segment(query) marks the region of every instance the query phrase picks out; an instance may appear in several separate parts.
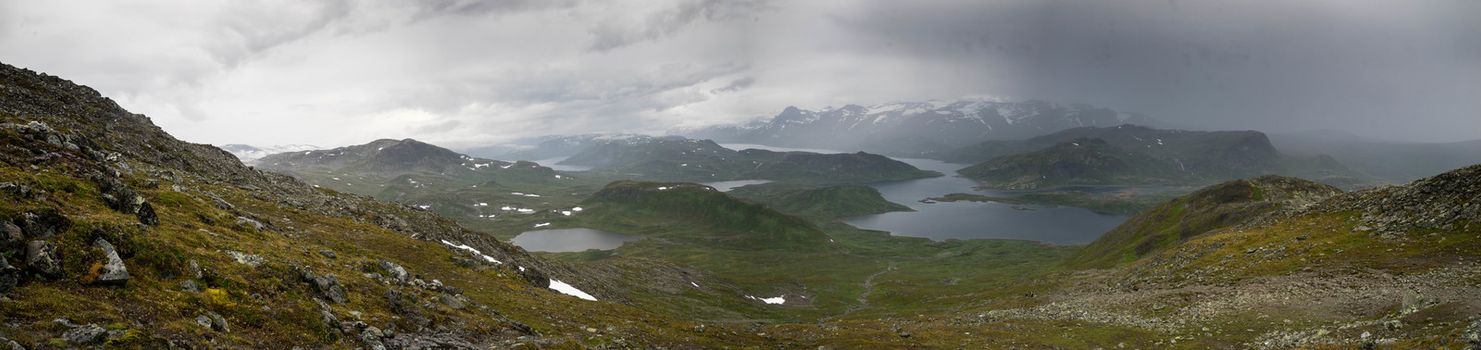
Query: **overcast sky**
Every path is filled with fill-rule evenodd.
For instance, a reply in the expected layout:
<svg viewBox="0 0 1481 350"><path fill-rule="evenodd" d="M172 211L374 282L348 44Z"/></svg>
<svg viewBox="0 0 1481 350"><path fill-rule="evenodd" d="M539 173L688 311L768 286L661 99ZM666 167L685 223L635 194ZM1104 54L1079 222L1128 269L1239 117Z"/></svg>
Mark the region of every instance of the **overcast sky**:
<svg viewBox="0 0 1481 350"><path fill-rule="evenodd" d="M208 143L347 145L379 138L417 138L458 148L495 143L522 136L591 132L659 132L675 126L729 122L777 113L789 104L806 108L912 100L986 97L1084 103L1141 113L1186 127L1259 130L1338 129L1372 137L1402 140L1448 141L1481 138L1481 0L1372 0L872 1L375 1L243 1L233 0L129 1L47 1L0 1L0 61L53 74L91 86L185 140Z"/></svg>

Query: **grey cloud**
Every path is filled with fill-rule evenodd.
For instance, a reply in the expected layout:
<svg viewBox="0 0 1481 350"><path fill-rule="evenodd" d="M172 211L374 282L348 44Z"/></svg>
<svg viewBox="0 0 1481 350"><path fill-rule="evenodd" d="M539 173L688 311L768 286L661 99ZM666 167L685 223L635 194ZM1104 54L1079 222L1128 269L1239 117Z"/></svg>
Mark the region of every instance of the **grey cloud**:
<svg viewBox="0 0 1481 350"><path fill-rule="evenodd" d="M711 90L711 93L718 94L723 93L736 92L747 88L754 84L755 78L747 77L732 81L727 85L723 87Z"/></svg>
<svg viewBox="0 0 1481 350"><path fill-rule="evenodd" d="M1341 129L1368 136L1415 140L1481 139L1481 2L1436 0L1193 1L1131 0L1110 2L1070 0L768 1L664 0L618 3L605 1L339 0L276 3L236 2L162 6L141 0L105 3L0 2L0 59L92 85L132 110L147 114L176 135L198 142L342 144L389 136L479 145L532 134L652 131L674 126L736 121L772 114L789 105L812 107L985 96L1091 104L1135 112L1193 128L1286 129Z"/></svg>
<svg viewBox="0 0 1481 350"><path fill-rule="evenodd" d="M631 19L623 18L610 18L589 30L593 38L591 49L595 51L606 51L645 41L655 40L671 35L700 20L708 21L745 19L768 7L764 1L755 0L728 1L724 0L697 0L681 2L675 6L660 8L647 14L637 23L626 23Z"/></svg>

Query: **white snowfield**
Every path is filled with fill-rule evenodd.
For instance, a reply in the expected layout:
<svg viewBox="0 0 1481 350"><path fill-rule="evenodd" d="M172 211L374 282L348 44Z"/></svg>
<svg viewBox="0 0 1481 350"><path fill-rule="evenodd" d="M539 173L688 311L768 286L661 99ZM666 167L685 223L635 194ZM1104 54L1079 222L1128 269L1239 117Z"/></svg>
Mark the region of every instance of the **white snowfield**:
<svg viewBox="0 0 1481 350"><path fill-rule="evenodd" d="M571 285L561 281L553 279L549 279L549 288L558 292L585 300L596 301L597 299L593 296L578 289Z"/></svg>

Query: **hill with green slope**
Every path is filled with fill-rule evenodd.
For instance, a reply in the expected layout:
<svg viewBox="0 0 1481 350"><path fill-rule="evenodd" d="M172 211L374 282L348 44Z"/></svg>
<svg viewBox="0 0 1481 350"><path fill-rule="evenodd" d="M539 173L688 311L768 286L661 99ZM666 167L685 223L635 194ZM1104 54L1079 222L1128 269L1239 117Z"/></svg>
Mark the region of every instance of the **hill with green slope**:
<svg viewBox="0 0 1481 350"><path fill-rule="evenodd" d="M1278 210L1308 205L1342 192L1337 188L1301 179L1277 176L1264 176L1258 178L1235 180L1207 187L1141 212L1093 242L1068 261L1070 266L1091 267L1107 267L1136 260L1212 230L1253 221Z"/></svg>
<svg viewBox="0 0 1481 350"><path fill-rule="evenodd" d="M717 181L759 179L811 183L859 183L923 178L942 175L935 172L921 170L910 165L883 156L865 153L841 154L823 154L804 152L780 152L752 149L738 151L725 148L709 140L695 140L675 136L661 137L636 136L632 137L601 140L560 163L595 167L594 171L645 180L668 181Z"/></svg>
<svg viewBox="0 0 1481 350"><path fill-rule="evenodd" d="M127 112L97 92L62 79L0 64L0 239L0 315L6 320L0 344L39 348L212 348L355 348L425 348L576 347L602 346L603 340L591 339L586 324L623 324L604 333L633 343L672 347L762 342L746 333L685 334L685 322L646 312L615 292L615 282L540 258L425 211L313 187L292 178L243 166L234 156L217 148L179 141L152 124L146 117ZM601 301L587 301L548 287L582 291ZM633 319L658 320L630 324Z"/></svg>
<svg viewBox="0 0 1481 350"><path fill-rule="evenodd" d="M1319 155L1307 156L1294 156L1280 153L1265 134L1257 131L1193 131L1156 129L1133 125L1122 125L1113 127L1086 127L1069 129L1055 133L1022 140L1001 140L989 141L947 152L931 155L935 158L962 163L985 163L1009 156L1028 154L1049 149L1084 138L1104 140L1107 145L1128 153L1141 154L1163 163L1172 164L1186 182L1208 184L1224 180L1273 174L1310 178L1325 183L1356 187L1371 183L1368 177L1351 170L1329 157Z"/></svg>
<svg viewBox="0 0 1481 350"><path fill-rule="evenodd" d="M959 170L963 176L981 182L984 186L997 189L1020 190L1066 186L1179 184L1190 180L1193 176L1182 170L1179 164L1158 159L1136 150L1125 150L1111 145L1100 139L1080 138L1037 151L1003 156Z"/></svg>
<svg viewBox="0 0 1481 350"><path fill-rule="evenodd" d="M610 184L581 203L584 211L572 219L584 225L620 228L620 232L640 233L654 231L655 226L670 229L675 226L693 228L684 235L670 238L743 249L795 249L812 250L823 246L827 239L817 227L808 221L781 213L761 205L738 200L707 186L687 183L668 183L621 181Z"/></svg>
<svg viewBox="0 0 1481 350"><path fill-rule="evenodd" d="M908 206L886 201L875 188L861 185L839 185L818 187L814 186L778 183L763 184L743 186L727 192L730 196L753 202L762 204L787 214L822 220L833 220L850 217L899 211L913 211Z"/></svg>

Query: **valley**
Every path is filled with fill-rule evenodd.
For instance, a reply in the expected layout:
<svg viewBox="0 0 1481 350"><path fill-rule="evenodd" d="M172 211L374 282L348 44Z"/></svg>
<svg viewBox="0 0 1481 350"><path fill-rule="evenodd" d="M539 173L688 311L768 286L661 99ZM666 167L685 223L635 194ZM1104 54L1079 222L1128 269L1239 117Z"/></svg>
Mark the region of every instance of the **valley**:
<svg viewBox="0 0 1481 350"><path fill-rule="evenodd" d="M1318 156L1286 157L1257 132L1207 133L1128 126L1076 128L1024 140L993 140L938 159L730 144L679 137L629 136L597 138L546 150L521 150L557 164L473 156L412 139L383 139L360 145L272 154L243 163L225 150L178 140L87 87L6 65L0 73L0 180L6 239L0 259L0 308L6 316L0 338L33 347L105 346L109 347L672 348L765 347L798 348L1268 348L1366 346L1395 348L1470 346L1481 334L1481 264L1481 165L1452 170L1403 185L1350 190L1362 175ZM1189 145L1190 150L1155 150L1154 145ZM1269 173L1314 177L1340 186Z"/></svg>

